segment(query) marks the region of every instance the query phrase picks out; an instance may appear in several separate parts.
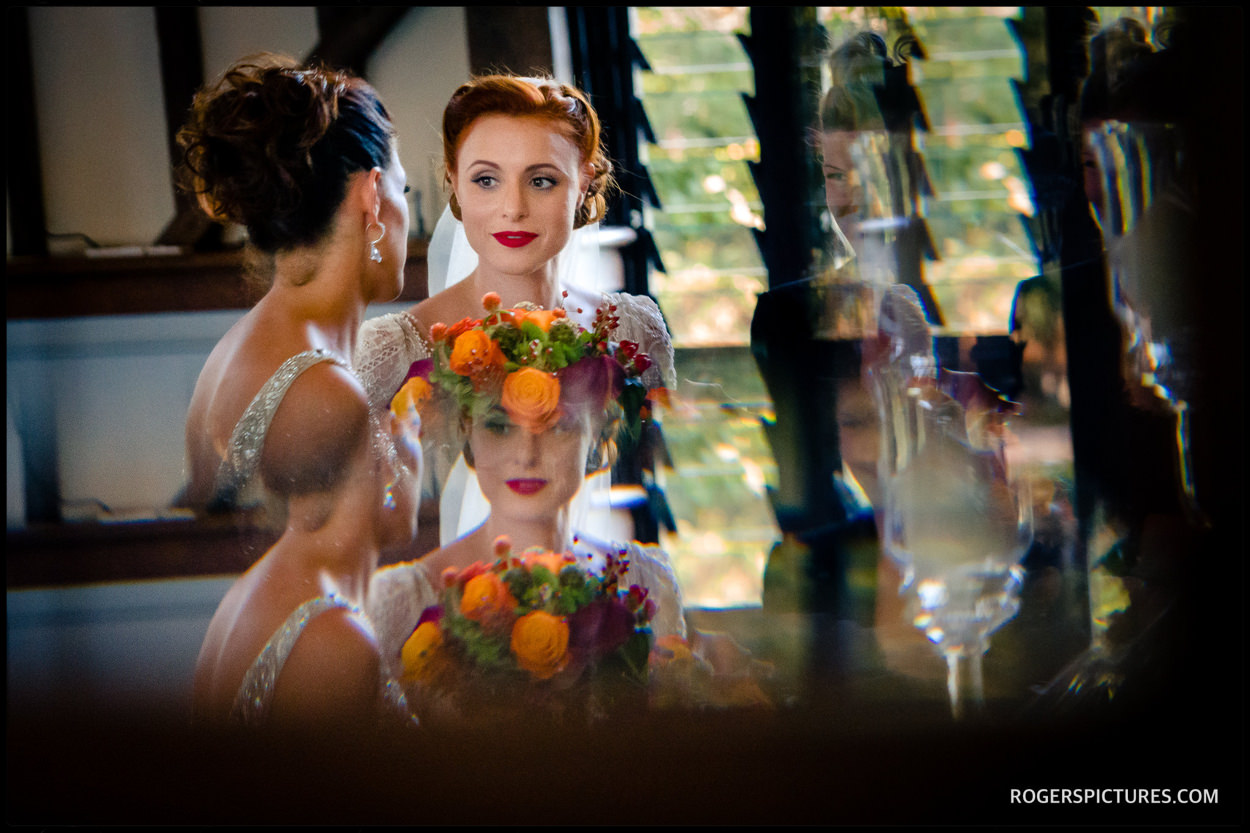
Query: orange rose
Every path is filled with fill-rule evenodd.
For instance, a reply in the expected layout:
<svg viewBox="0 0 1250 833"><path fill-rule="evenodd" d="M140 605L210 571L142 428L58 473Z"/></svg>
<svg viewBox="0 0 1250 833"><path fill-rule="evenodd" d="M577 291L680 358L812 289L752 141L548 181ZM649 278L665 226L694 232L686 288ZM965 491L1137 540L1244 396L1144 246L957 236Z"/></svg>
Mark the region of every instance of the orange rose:
<svg viewBox="0 0 1250 833"><path fill-rule="evenodd" d="M559 419L560 382L554 375L534 368L526 367L509 374L505 379L502 390L501 405L515 424L535 434L541 433L554 425Z"/></svg>
<svg viewBox="0 0 1250 833"><path fill-rule="evenodd" d="M438 623L427 621L418 626L404 644L401 653L404 680L420 680L426 677L432 662L442 642L442 633Z"/></svg>
<svg viewBox="0 0 1250 833"><path fill-rule="evenodd" d="M459 375L477 378L486 375L489 371L502 368L506 360L496 343L482 330L469 330L456 336L449 362L450 369Z"/></svg>
<svg viewBox="0 0 1250 833"><path fill-rule="evenodd" d="M520 618L512 628L511 649L520 665L538 679L548 679L563 670L569 660L568 652L569 630L566 619L541 611L533 611Z"/></svg>
<svg viewBox="0 0 1250 833"><path fill-rule="evenodd" d="M518 603L497 573L485 572L472 578L465 584L460 604L460 612L467 618L485 624L498 620L501 616L510 615Z"/></svg>
<svg viewBox="0 0 1250 833"><path fill-rule="evenodd" d="M552 310L513 310L516 326L521 327L526 320L533 323L544 332L549 332L552 323L556 320L566 317L565 309L560 308Z"/></svg>

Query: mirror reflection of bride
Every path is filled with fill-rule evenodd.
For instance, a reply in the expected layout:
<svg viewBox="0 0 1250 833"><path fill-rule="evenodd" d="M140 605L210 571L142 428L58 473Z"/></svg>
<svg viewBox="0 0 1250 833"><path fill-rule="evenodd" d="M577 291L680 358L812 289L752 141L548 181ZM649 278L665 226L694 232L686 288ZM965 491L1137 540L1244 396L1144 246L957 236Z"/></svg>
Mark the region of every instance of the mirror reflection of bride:
<svg viewBox="0 0 1250 833"><path fill-rule="evenodd" d="M488 515L478 527L422 558L378 570L369 586L369 612L378 625L383 654L397 677L401 675L401 649L424 611L441 603L444 570L463 570L476 562L494 563L496 539L506 535L516 553L535 546L547 551L573 553L584 567L600 573L609 555L629 560L622 585L639 584L658 607L651 626L656 636L687 636L681 595L667 555L658 547L596 540L581 533L574 524L572 504L585 478L609 465L614 454L614 439L622 423L636 423L643 403L636 380L650 365L634 343L609 341L610 326L597 326L594 339L577 341L584 331L561 312L499 309L497 295L488 296L488 311L482 322L472 327L435 325L436 355L430 376L435 394L426 408L452 404L465 436L465 460L473 467L488 504ZM573 361L562 367L531 355L532 343L572 344ZM528 341L521 328L534 325L543 332L541 339ZM504 364L520 368L503 373Z"/></svg>

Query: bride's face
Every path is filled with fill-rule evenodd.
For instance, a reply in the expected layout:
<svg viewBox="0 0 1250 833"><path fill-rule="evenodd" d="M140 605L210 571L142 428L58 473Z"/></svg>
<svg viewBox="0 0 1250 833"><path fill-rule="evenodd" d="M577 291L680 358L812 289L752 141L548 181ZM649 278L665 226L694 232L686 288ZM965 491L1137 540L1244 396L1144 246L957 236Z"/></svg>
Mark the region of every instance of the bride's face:
<svg viewBox="0 0 1250 833"><path fill-rule="evenodd" d="M491 505L491 514L497 518L512 517L529 521L552 519L569 504L582 485L594 428L591 415L583 410L579 413L565 414L555 426L537 435L512 423L504 411L496 409L472 423L470 431L470 444L474 460L474 467L483 493Z"/></svg>
<svg viewBox="0 0 1250 833"><path fill-rule="evenodd" d="M451 183L458 200L468 241L479 257L480 267L500 274L524 276L545 272L567 243L572 232L576 210L582 199L590 180L578 148L555 123L541 118L490 115L479 118L468 130L459 147Z"/></svg>

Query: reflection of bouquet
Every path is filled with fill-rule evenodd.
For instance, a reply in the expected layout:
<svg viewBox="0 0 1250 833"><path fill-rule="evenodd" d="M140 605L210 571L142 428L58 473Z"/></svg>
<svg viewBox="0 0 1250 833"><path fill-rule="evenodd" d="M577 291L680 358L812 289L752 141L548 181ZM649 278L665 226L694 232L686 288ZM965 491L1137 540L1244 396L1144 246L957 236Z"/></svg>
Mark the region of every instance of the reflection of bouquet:
<svg viewBox="0 0 1250 833"><path fill-rule="evenodd" d="M752 658L732 641L719 634L702 634L701 642L706 643L713 640L720 645L720 668L706 655L703 645L693 645L681 636L667 635L656 641L649 660L649 706L656 709L687 709L771 708L772 702L759 683L772 675L772 665Z"/></svg>
<svg viewBox="0 0 1250 833"><path fill-rule="evenodd" d="M604 574L597 576L580 566L572 555L532 549L514 556L506 536L495 541L497 560L491 565L478 562L462 570L445 570L442 605L426 609L402 650L403 680L418 710L449 707L460 716L505 711L512 708L543 709L557 716L607 706L624 697L644 696L655 606L640 586L621 587L620 577L628 562L609 556Z"/></svg>

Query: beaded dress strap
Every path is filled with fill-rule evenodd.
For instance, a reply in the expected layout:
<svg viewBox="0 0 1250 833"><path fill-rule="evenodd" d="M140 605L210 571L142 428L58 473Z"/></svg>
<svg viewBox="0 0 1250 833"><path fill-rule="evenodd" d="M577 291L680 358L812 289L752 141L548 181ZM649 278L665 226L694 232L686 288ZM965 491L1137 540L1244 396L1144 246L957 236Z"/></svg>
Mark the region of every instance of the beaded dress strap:
<svg viewBox="0 0 1250 833"><path fill-rule="evenodd" d="M292 612L267 643L245 675L231 710L231 720L251 726L262 725L268 716L277 679L296 642L310 621L320 614L333 609L344 608L358 615L361 609L332 593L305 601Z"/></svg>
<svg viewBox="0 0 1250 833"><path fill-rule="evenodd" d="M279 405L293 382L306 370L322 362L331 362L351 372L350 364L326 350L316 349L299 353L286 360L261 388L238 421L231 435L226 454L217 473L214 490L214 504L229 507L235 504L240 494L256 472L267 431Z"/></svg>

